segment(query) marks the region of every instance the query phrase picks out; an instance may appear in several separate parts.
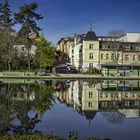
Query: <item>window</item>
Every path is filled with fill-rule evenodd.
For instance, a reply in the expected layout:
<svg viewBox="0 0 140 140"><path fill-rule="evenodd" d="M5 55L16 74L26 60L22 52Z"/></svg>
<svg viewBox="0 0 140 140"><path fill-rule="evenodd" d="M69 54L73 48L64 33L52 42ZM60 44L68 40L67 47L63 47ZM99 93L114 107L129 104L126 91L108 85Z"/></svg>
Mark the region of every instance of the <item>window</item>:
<svg viewBox="0 0 140 140"><path fill-rule="evenodd" d="M138 55L138 61L140 61L140 55Z"/></svg>
<svg viewBox="0 0 140 140"><path fill-rule="evenodd" d="M103 60L103 54L101 54L101 60Z"/></svg>
<svg viewBox="0 0 140 140"><path fill-rule="evenodd" d="M20 96L22 99L24 97L22 93Z"/></svg>
<svg viewBox="0 0 140 140"><path fill-rule="evenodd" d="M93 98L93 92L89 92L89 98Z"/></svg>
<svg viewBox="0 0 140 140"><path fill-rule="evenodd" d="M90 53L89 55L89 59L93 59L93 53Z"/></svg>
<svg viewBox="0 0 140 140"><path fill-rule="evenodd" d="M129 55L125 55L125 61L129 61Z"/></svg>
<svg viewBox="0 0 140 140"><path fill-rule="evenodd" d="M111 45L107 45L107 49L110 49L111 47Z"/></svg>
<svg viewBox="0 0 140 140"><path fill-rule="evenodd" d="M137 45L135 48L136 51L139 51L140 49L139 45L138 47Z"/></svg>
<svg viewBox="0 0 140 140"><path fill-rule="evenodd" d="M103 98L103 94L101 92L100 94L100 98Z"/></svg>
<svg viewBox="0 0 140 140"><path fill-rule="evenodd" d="M130 51L130 46L125 46L125 51Z"/></svg>
<svg viewBox="0 0 140 140"><path fill-rule="evenodd" d="M129 97L129 95L126 91L125 93L125 97Z"/></svg>
<svg viewBox="0 0 140 140"><path fill-rule="evenodd" d="M114 60L114 54L111 54L111 59Z"/></svg>
<svg viewBox="0 0 140 140"><path fill-rule="evenodd" d="M14 95L14 98L18 97L17 96L16 92Z"/></svg>
<svg viewBox="0 0 140 140"><path fill-rule="evenodd" d="M135 55L133 55L133 61L137 60L136 59Z"/></svg>
<svg viewBox="0 0 140 140"><path fill-rule="evenodd" d="M103 49L107 48L106 47L103 43L102 48Z"/></svg>
<svg viewBox="0 0 140 140"><path fill-rule="evenodd" d="M74 49L72 49L72 54L74 54Z"/></svg>
<svg viewBox="0 0 140 140"><path fill-rule="evenodd" d="M129 106L129 101L125 101L125 106Z"/></svg>
<svg viewBox="0 0 140 140"><path fill-rule="evenodd" d="M24 51L24 47L22 47L22 51Z"/></svg>
<svg viewBox="0 0 140 140"><path fill-rule="evenodd" d="M94 45L93 47L93 44L89 44L89 49L93 49Z"/></svg>
<svg viewBox="0 0 140 140"><path fill-rule="evenodd" d="M106 60L110 59L109 58L109 55L107 53L106 55Z"/></svg>
<svg viewBox="0 0 140 140"><path fill-rule="evenodd" d="M89 63L89 68L93 68L93 63Z"/></svg>
<svg viewBox="0 0 140 140"><path fill-rule="evenodd" d="M92 107L93 106L92 102L89 102L88 105L88 107Z"/></svg>
<svg viewBox="0 0 140 140"><path fill-rule="evenodd" d="M120 55L118 53L117 56L117 60L119 60Z"/></svg>
<svg viewBox="0 0 140 140"><path fill-rule="evenodd" d="M131 94L133 95L134 98L135 96L135 94Z"/></svg>

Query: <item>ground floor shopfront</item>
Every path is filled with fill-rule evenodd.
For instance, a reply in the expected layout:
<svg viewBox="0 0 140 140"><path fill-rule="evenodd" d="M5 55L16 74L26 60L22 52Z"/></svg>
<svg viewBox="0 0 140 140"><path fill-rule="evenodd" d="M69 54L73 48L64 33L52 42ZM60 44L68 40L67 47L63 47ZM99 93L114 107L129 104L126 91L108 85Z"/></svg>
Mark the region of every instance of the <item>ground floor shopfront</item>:
<svg viewBox="0 0 140 140"><path fill-rule="evenodd" d="M101 65L101 71L103 76L118 76L127 77L131 76L129 77L134 76L135 78L135 76L139 77L140 75L140 65L112 65L114 64L110 65L109 64L107 65L103 65L105 64Z"/></svg>

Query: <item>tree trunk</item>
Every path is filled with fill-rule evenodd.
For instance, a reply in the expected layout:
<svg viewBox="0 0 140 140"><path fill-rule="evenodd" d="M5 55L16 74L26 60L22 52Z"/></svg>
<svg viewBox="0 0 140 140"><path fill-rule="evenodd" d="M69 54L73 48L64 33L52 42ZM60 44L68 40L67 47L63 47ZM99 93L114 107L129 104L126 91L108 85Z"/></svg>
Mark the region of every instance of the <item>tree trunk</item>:
<svg viewBox="0 0 140 140"><path fill-rule="evenodd" d="M7 64L6 69L7 71L11 71L11 62L9 58L7 61L6 59L6 66Z"/></svg>
<svg viewBox="0 0 140 140"><path fill-rule="evenodd" d="M8 53L9 57L8 64L8 70L11 71L11 49L9 44L8 49Z"/></svg>
<svg viewBox="0 0 140 140"><path fill-rule="evenodd" d="M30 50L28 48L28 59L27 57L28 61L28 71L30 71Z"/></svg>
<svg viewBox="0 0 140 140"><path fill-rule="evenodd" d="M42 69L41 62L40 60L40 69L39 70L41 74Z"/></svg>

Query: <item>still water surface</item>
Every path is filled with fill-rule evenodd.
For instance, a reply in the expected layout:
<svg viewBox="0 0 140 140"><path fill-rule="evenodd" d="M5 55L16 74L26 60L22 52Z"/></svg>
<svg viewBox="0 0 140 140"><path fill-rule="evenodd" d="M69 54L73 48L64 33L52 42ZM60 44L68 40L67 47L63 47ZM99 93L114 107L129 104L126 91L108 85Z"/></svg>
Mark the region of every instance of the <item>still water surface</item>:
<svg viewBox="0 0 140 140"><path fill-rule="evenodd" d="M140 140L140 134L139 132L140 128L140 81L106 81L82 80L78 81L50 80L48 81L40 81L24 83L10 83L1 82L0 85L0 133L2 134L6 133L10 134L17 133L23 134L30 133L39 132L43 134L54 134L64 138L68 138L69 132L74 132L78 133L79 139L83 139L86 137L95 137L103 139L106 138L113 140Z"/></svg>

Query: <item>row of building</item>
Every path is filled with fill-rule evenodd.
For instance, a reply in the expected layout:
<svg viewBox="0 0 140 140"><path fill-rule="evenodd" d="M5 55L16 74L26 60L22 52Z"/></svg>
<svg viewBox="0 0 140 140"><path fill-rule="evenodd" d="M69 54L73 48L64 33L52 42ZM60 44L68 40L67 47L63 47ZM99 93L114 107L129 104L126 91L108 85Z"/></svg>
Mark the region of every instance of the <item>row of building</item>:
<svg viewBox="0 0 140 140"><path fill-rule="evenodd" d="M117 74L118 76L118 70L116 72L116 69L120 70L119 74L122 74L122 75L127 73L127 71L132 72L132 75L139 75L139 71L140 67L139 68L140 60L140 33L126 33L120 36L116 36L115 34L111 36L97 36L95 32L91 30L89 31L85 34L75 34L74 37L69 37L61 38L58 42L58 47L57 49L65 53L68 57L71 64L71 65L75 66L78 70L82 70L86 71L90 68L95 68L98 70L102 70L103 75ZM122 72L123 69L123 73Z"/></svg>

